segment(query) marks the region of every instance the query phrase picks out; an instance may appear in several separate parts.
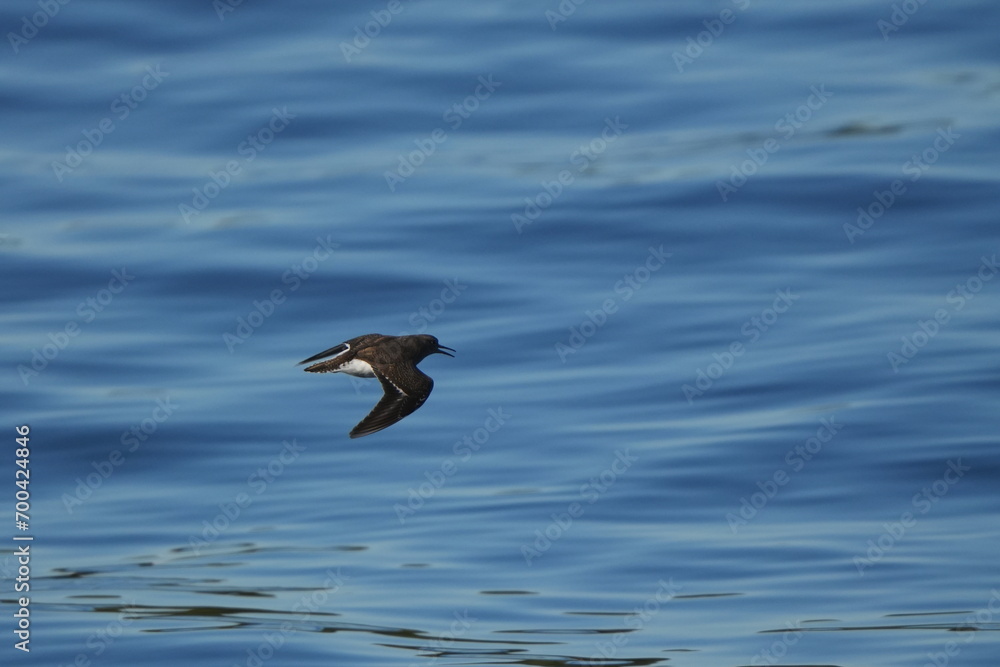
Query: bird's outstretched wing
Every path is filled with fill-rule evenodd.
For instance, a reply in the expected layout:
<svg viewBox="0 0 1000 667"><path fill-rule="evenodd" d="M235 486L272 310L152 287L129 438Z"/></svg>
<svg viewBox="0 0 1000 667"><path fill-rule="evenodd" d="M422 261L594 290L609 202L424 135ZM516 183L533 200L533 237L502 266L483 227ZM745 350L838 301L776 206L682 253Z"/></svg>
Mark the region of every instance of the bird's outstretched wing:
<svg viewBox="0 0 1000 667"><path fill-rule="evenodd" d="M381 368L375 368L374 371L384 390L384 395L368 415L350 431L350 438L358 438L385 429L411 414L425 402L433 387L433 380L413 366L405 365L391 365Z"/></svg>

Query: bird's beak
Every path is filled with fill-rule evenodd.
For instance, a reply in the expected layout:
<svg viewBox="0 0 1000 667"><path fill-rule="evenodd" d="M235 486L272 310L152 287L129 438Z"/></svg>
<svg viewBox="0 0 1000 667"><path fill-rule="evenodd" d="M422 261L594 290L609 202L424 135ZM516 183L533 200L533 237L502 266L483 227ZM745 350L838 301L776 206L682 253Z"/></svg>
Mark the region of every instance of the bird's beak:
<svg viewBox="0 0 1000 667"><path fill-rule="evenodd" d="M454 355L449 353L443 350L447 350L451 352L455 352L455 350L449 347L439 345L436 352L446 355L450 357L454 357Z"/></svg>

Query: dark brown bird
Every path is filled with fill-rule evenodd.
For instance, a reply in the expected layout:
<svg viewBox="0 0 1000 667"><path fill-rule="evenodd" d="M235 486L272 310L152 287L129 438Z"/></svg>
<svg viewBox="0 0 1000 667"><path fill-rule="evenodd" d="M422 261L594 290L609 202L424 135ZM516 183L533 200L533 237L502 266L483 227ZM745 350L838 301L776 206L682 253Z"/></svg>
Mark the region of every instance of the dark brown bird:
<svg viewBox="0 0 1000 667"><path fill-rule="evenodd" d="M379 431L398 422L418 409L427 399L433 388L433 380L415 366L430 354L438 353L453 356L454 349L440 345L435 336L425 335L391 336L379 334L367 334L349 340L300 362L302 364L333 357L308 367L304 371L317 373L340 372L360 377L376 377L383 387L384 395L368 415L350 431L350 438L357 438Z"/></svg>

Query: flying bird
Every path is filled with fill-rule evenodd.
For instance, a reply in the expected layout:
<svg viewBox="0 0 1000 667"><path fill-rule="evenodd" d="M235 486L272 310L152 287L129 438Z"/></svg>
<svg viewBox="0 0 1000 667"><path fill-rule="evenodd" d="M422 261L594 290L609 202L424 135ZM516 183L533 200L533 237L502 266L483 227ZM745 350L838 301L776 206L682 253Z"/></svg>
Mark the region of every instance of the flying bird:
<svg viewBox="0 0 1000 667"><path fill-rule="evenodd" d="M304 369L308 372L319 373L341 372L360 377L376 377L381 384L385 393L369 414L349 432L352 439L368 435L389 427L415 411L426 401L433 388L433 380L415 366L429 355L438 353L453 357L454 349L440 345L436 337L429 335L390 336L379 334L368 334L351 339L302 361L299 365L325 359Z"/></svg>

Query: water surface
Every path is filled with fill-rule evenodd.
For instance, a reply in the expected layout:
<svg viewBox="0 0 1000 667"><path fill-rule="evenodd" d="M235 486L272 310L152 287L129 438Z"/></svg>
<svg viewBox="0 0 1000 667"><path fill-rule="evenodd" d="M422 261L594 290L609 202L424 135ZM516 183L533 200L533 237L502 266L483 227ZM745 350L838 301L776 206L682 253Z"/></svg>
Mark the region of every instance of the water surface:
<svg viewBox="0 0 1000 667"><path fill-rule="evenodd" d="M926 3L902 20L889 3L496 3L427 1L344 6L183 3L68 3L4 55L1 252L4 428L30 424L31 514L31 550L31 658L7 643L3 660L115 665L841 665L994 665L998 647L997 506L998 270L996 5L982 2ZM366 332L435 335L458 354L424 361L436 389L421 410L388 430L356 441L346 435L381 396L377 381L301 373L298 360ZM2 26L18 35L40 6L20 1L3 8ZM2 553L5 610L16 610L14 541Z"/></svg>

